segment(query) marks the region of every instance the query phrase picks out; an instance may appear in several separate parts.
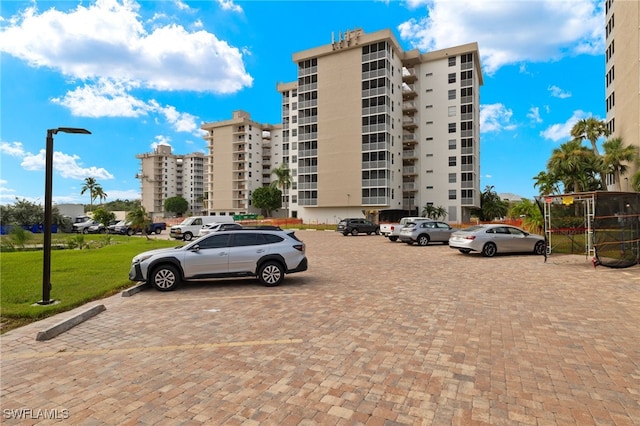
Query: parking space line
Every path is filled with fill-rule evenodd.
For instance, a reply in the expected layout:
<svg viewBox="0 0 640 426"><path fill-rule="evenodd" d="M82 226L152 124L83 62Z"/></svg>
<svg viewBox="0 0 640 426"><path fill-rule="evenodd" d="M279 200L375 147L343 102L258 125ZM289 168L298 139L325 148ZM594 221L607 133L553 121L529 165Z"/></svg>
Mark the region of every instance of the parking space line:
<svg viewBox="0 0 640 426"><path fill-rule="evenodd" d="M303 339L276 339L272 340L239 341L218 343L199 344L172 345L141 347L137 347L114 349L81 350L79 351L53 351L37 353L31 352L27 353L3 355L3 360L28 359L53 357L68 356L100 355L105 354L125 354L151 352L162 352L192 350L199 350L247 346L285 345L302 343Z"/></svg>
<svg viewBox="0 0 640 426"><path fill-rule="evenodd" d="M156 304L160 302L174 302L191 301L214 300L239 299L253 299L277 297L300 296L307 296L307 293L287 293L285 294L269 294L253 295L231 296L202 297L192 298L184 298L178 297L172 298L152 299L154 300L146 299L137 299L136 302L147 302L151 303Z"/></svg>

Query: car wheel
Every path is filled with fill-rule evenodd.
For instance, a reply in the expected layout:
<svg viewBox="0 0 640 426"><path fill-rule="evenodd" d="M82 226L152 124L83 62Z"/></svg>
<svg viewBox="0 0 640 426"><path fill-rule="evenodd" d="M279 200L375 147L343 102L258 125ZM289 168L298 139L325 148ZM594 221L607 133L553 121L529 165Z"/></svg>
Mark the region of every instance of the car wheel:
<svg viewBox="0 0 640 426"><path fill-rule="evenodd" d="M345 236L349 235L349 233L345 231L345 232L342 233L343 236Z"/></svg>
<svg viewBox="0 0 640 426"><path fill-rule="evenodd" d="M106 230L104 229L100 229L99 232L101 234L105 234L106 232Z"/></svg>
<svg viewBox="0 0 640 426"><path fill-rule="evenodd" d="M183 235L183 240L186 241L191 241L193 237L193 235L189 232L188 232Z"/></svg>
<svg viewBox="0 0 640 426"><path fill-rule="evenodd" d="M353 236L357 236L358 234L358 229L354 228L353 230L352 228L351 235Z"/></svg>
<svg viewBox="0 0 640 426"><path fill-rule="evenodd" d="M82 231L83 234L88 234L88 228L84 228Z"/></svg>
<svg viewBox="0 0 640 426"><path fill-rule="evenodd" d="M158 229L155 229L155 234L159 235L159 233L160 235L162 230L160 228L156 228Z"/></svg>
<svg viewBox="0 0 640 426"><path fill-rule="evenodd" d="M459 249L459 252L463 254L469 254L471 250L469 249Z"/></svg>
<svg viewBox="0 0 640 426"><path fill-rule="evenodd" d="M380 230L378 227L375 231L376 236L377 235L380 235Z"/></svg>
<svg viewBox="0 0 640 426"><path fill-rule="evenodd" d="M368 232L365 234L370 235L372 234L372 232Z"/></svg>
<svg viewBox="0 0 640 426"><path fill-rule="evenodd" d="M534 254L539 255L543 255L545 252L545 242L543 241L539 241L535 244L534 249Z"/></svg>
<svg viewBox="0 0 640 426"><path fill-rule="evenodd" d="M258 273L258 278L260 282L264 285L268 287L278 286L284 278L285 273L283 268L280 263L273 261L268 261L260 266Z"/></svg>
<svg viewBox="0 0 640 426"><path fill-rule="evenodd" d="M132 228L128 228L126 232L127 236L132 236L134 233Z"/></svg>
<svg viewBox="0 0 640 426"><path fill-rule="evenodd" d="M417 240L419 246L426 246L429 244L430 240L429 236L427 234L423 234L419 236Z"/></svg>
<svg viewBox="0 0 640 426"><path fill-rule="evenodd" d="M150 277L151 284L159 291L170 291L174 290L180 281L180 275L176 267L172 265L162 265L154 269Z"/></svg>
<svg viewBox="0 0 640 426"><path fill-rule="evenodd" d="M390 236L392 237L389 237L389 239L392 243L393 242L397 241L398 237L394 236Z"/></svg>
<svg viewBox="0 0 640 426"><path fill-rule="evenodd" d="M493 243L489 243L485 244L482 250L482 255L486 257L493 257L497 253L497 249L495 244Z"/></svg>

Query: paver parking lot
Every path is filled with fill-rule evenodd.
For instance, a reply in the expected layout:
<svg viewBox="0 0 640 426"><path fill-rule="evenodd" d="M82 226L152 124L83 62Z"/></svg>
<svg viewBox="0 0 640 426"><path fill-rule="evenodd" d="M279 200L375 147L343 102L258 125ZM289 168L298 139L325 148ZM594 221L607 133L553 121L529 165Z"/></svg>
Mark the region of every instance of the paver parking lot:
<svg viewBox="0 0 640 426"><path fill-rule="evenodd" d="M546 261L534 255L499 256L489 259L476 255L463 255L441 244L420 247L391 242L379 236L344 237L334 232L296 231L306 244L310 270L288 276L280 287L268 288L249 278L185 284L174 292L162 293L149 288L131 297L114 296L101 301L107 310L49 341L35 341L36 333L74 314L67 313L2 334L1 384L2 424L105 424L173 425L177 424L284 425L442 425L459 424L538 425L640 425L640 266L624 269L595 268L582 256L553 255Z"/></svg>

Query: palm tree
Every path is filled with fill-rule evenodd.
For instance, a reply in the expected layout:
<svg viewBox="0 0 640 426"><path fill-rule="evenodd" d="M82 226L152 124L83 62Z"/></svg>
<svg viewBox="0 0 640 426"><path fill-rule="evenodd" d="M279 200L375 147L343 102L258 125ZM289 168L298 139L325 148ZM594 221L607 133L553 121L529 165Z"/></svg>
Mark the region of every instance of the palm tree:
<svg viewBox="0 0 640 426"><path fill-rule="evenodd" d="M498 218L502 218L507 214L508 208L508 203L502 200L499 195L495 192L494 187L487 185L481 195L481 207L475 211L481 221L492 221Z"/></svg>
<svg viewBox="0 0 640 426"><path fill-rule="evenodd" d="M614 173L616 188L617 190L622 191L621 182L621 176L627 172L627 165L623 163L631 163L635 161L639 158L638 147L631 145L624 147L621 138L618 137L607 140L603 145L604 152L604 167Z"/></svg>
<svg viewBox="0 0 640 426"><path fill-rule="evenodd" d="M147 233L147 228L152 222L147 213L145 208L140 205L133 210L127 213L127 221L131 222L131 227L135 229L141 229L143 234L148 240L150 239Z"/></svg>
<svg viewBox="0 0 640 426"><path fill-rule="evenodd" d="M640 170L634 174L631 179L631 186L634 191L640 192Z"/></svg>
<svg viewBox="0 0 640 426"><path fill-rule="evenodd" d="M285 217L288 218L287 201L287 190L292 181L290 171L287 164L283 162L279 167L272 170L271 173L276 175L276 179L271 182L271 186L279 188L283 191L283 195L285 202Z"/></svg>
<svg viewBox="0 0 640 426"><path fill-rule="evenodd" d="M539 187L539 191L540 195L548 195L560 192L558 185L558 179L552 173L548 173L544 171L542 171L533 178L535 182L533 187Z"/></svg>
<svg viewBox="0 0 640 426"><path fill-rule="evenodd" d="M580 139L575 139L561 145L559 148L554 149L547 165L550 175L556 176L558 180L563 182L565 192L571 191L578 192L590 189L593 185L593 173L600 169L597 163L597 158L588 148L584 147Z"/></svg>
<svg viewBox="0 0 640 426"><path fill-rule="evenodd" d="M445 218L447 214L447 212L445 208L441 206L436 207L431 204L424 205L422 212L422 216L425 217L436 220L440 218L440 217Z"/></svg>
<svg viewBox="0 0 640 426"><path fill-rule="evenodd" d="M514 218L523 218L522 224L525 229L531 232L539 233L543 231L544 227L544 222L542 212L537 204L528 199L525 198L520 201L512 204L509 209L508 216Z"/></svg>
<svg viewBox="0 0 640 426"><path fill-rule="evenodd" d="M597 146L597 140L602 136L609 136L610 134L605 122L592 117L580 120L572 127L571 136L575 139L581 141L585 139L590 141L593 153L598 157L600 156ZM604 171L600 171L600 177L603 189L606 190L606 183Z"/></svg>
<svg viewBox="0 0 640 426"><path fill-rule="evenodd" d="M107 197L107 195L103 190L100 184L92 177L87 177L83 186L81 190L81 195L88 191L90 196L90 210L93 210L93 201L99 197L101 201Z"/></svg>

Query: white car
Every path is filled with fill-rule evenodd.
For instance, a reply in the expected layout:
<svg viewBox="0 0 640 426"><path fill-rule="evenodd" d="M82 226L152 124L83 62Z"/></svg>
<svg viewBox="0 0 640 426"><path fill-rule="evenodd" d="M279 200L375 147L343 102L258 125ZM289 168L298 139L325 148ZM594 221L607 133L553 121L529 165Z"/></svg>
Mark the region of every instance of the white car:
<svg viewBox="0 0 640 426"><path fill-rule="evenodd" d="M545 254L546 246L545 238L541 235L531 234L519 228L513 226L500 224L483 224L474 226L457 231L452 234L449 240L449 244L450 248L459 250L462 254L467 254L473 251L480 252L483 256L492 257L499 253L532 253L538 255Z"/></svg>

